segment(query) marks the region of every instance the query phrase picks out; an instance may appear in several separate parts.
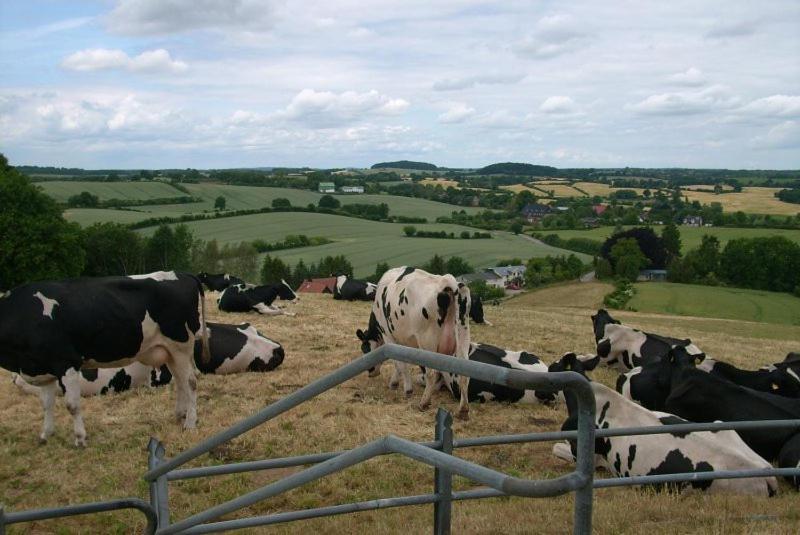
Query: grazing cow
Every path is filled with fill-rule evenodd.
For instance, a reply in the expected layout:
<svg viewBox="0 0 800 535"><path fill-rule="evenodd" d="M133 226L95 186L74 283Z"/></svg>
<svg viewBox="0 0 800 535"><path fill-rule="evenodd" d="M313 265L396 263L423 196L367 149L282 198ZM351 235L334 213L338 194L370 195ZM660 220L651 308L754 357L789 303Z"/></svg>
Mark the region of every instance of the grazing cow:
<svg viewBox="0 0 800 535"><path fill-rule="evenodd" d="M337 277L333 292L333 298L337 300L345 300L352 301L356 300L365 301L373 301L375 297L375 291L377 286L373 283L349 278L345 275L341 275Z"/></svg>
<svg viewBox="0 0 800 535"><path fill-rule="evenodd" d="M546 365L536 356L524 351L512 351L485 344L470 343L469 360L506 368L545 373L549 370ZM485 382L474 378L469 381L467 398L469 402L477 402L494 401L512 403L530 403L537 402L546 404L555 401L557 394L516 389L502 385ZM443 372L443 380L441 385L447 387L452 393L455 399L460 399L460 390L458 384L458 376Z"/></svg>
<svg viewBox="0 0 800 535"><path fill-rule="evenodd" d="M728 363L707 358L697 365L697 369L716 375L739 385L755 390L793 398L800 398L800 380L796 379L791 368L783 368L778 365L771 366L767 369L755 370L746 370L740 369Z"/></svg>
<svg viewBox="0 0 800 535"><path fill-rule="evenodd" d="M485 319L484 314L482 301L479 296L475 296L471 298L471 302L469 314L470 318L474 323L478 324L482 324L492 326L490 322Z"/></svg>
<svg viewBox="0 0 800 535"><path fill-rule="evenodd" d="M296 294L283 279L280 284L267 285L251 287L242 284L230 286L223 291L218 300L219 310L227 312L244 312L255 311L264 315L287 315L292 316L296 314L287 312L280 308L270 306L277 298L294 301L298 299Z"/></svg>
<svg viewBox="0 0 800 535"><path fill-rule="evenodd" d="M659 360L674 346L686 347L689 353L695 355L704 355L701 350L688 339L683 340L640 331L624 325L610 316L606 310L600 309L592 318L597 348L597 354L608 367L616 366L623 373L643 364Z"/></svg>
<svg viewBox="0 0 800 535"><path fill-rule="evenodd" d="M26 382L41 387L41 398L44 409L44 422L40 438L44 443L54 430L53 409L59 378L63 378L66 405L73 419L76 446L85 446L86 433L80 408L80 369L116 367L136 361L155 367L166 364L176 379L176 416L188 430L196 426L196 379L194 373L193 351L196 333L204 323L203 286L195 276L170 271L124 277L106 277L30 283L15 288L0 301L0 366L20 375ZM207 337L203 331L204 355L208 357ZM202 308L198 315L198 300Z"/></svg>
<svg viewBox="0 0 800 535"><path fill-rule="evenodd" d="M201 271L197 276L200 281L205 284L209 291L213 291L220 292L233 285L245 284L245 281L235 276L226 273L224 274L209 274Z"/></svg>
<svg viewBox="0 0 800 535"><path fill-rule="evenodd" d="M800 419L800 400L757 391L737 385L719 377L696 369L694 356L688 354L684 348L675 347L661 363L662 372L670 385L670 393L665 402L666 411L695 422L763 420ZM768 460L778 459L780 467L795 467L800 461L800 449L797 437L800 432L795 428L739 430L738 434L755 452Z"/></svg>
<svg viewBox="0 0 800 535"><path fill-rule="evenodd" d="M357 335L362 342L362 349L373 349L385 343L393 343L441 353L467 359L470 345L469 318L470 295L468 287L462 283L458 283L452 275L433 275L421 270L410 267L399 267L387 271L379 282L367 333L358 330ZM405 396L410 396L413 389L411 375L406 363L396 361L394 372L390 380L390 386L395 389L402 375ZM426 373L426 387L419 405L420 410L427 409L437 381L438 372L429 369ZM460 399L458 416L467 420L469 410L467 398L469 377L459 377ZM377 375L380 370L371 370L370 375Z"/></svg>
<svg viewBox="0 0 800 535"><path fill-rule="evenodd" d="M230 374L250 371L255 372L266 372L276 368L284 361L284 351L281 345L265 337L249 324L231 325L207 322L210 350L210 361L204 362L202 356L202 345L198 331L194 349L194 357L198 370L206 374ZM167 367L154 368L138 362L120 368L82 369L80 381L81 396L86 397L111 393L117 393L145 386L155 387L170 384L172 376ZM26 393L36 394L40 393L40 388L27 383L18 374L14 374L13 383ZM60 394L65 392L64 377L59 378Z"/></svg>
<svg viewBox="0 0 800 535"><path fill-rule="evenodd" d="M670 433L654 435L622 436L595 439L596 464L605 468L616 477L621 477L728 470L763 469L772 468L769 463L758 455L733 431ZM634 403L601 384L592 382L596 403L596 428L613 428L668 425L687 422L668 413L651 411ZM777 481L773 476L742 479L726 479L672 483L667 487L671 490L704 491L713 493L724 492L758 496L773 496L777 491ZM561 430L573 430L577 428L577 406L572 396L568 396L568 418ZM568 447L563 443L556 444L552 450L558 457L574 460L576 453L576 442L571 440ZM653 485L659 490L665 485Z"/></svg>

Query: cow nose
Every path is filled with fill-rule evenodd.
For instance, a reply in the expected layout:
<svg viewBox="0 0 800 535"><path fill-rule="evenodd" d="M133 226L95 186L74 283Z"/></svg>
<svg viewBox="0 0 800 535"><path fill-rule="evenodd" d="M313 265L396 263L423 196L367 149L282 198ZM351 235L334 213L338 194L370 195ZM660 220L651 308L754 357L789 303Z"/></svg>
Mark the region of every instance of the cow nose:
<svg viewBox="0 0 800 535"><path fill-rule="evenodd" d="M278 358L281 363L283 361L285 354L285 352L282 346L278 346L273 352L274 358Z"/></svg>

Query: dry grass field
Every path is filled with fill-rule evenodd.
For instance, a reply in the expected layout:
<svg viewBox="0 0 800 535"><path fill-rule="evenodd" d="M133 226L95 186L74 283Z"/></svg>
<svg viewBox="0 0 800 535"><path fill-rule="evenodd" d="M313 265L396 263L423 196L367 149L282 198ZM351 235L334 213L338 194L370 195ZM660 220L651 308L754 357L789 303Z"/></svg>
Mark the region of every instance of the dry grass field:
<svg viewBox="0 0 800 535"><path fill-rule="evenodd" d="M623 189L636 191L638 195L642 195L645 188L611 188L608 184L591 182L577 182L573 185L592 196L599 196L606 197L618 189Z"/></svg>
<svg viewBox="0 0 800 535"><path fill-rule="evenodd" d="M353 331L366 326L369 304L332 301L331 296L303 294L300 302L292 306L298 316L265 318L252 314L221 314L212 306L211 319L228 322L251 321L266 335L285 344L286 362L273 373L230 376L202 376L199 381L199 428L185 433L172 420L174 394L169 388L144 390L83 401L90 446L80 450L72 447L71 422L61 400L57 405L57 432L46 446L36 444L42 413L37 399L18 393L4 370L0 374L0 499L10 511L126 496L147 497L147 486L140 477L145 470L147 437L156 436L165 442L169 457L355 358L360 350ZM202 458L201 463L215 464L349 448L389 433L416 440L432 440L434 409L423 413L416 410L420 387L411 400L385 386L390 369L385 365L381 379L361 376L279 417ZM797 533L800 529L798 495L782 483L781 494L769 500L735 496L661 495L632 488L597 491L593 524L597 533ZM486 306L486 316L495 326L472 326L472 339L511 348L531 350L549 362L567 350L592 351L594 344L589 317L610 287L592 283L557 286L515 298L498 307ZM690 337L710 355L750 367L782 359L788 350L797 350L800 327L634 313L618 313L620 319L635 326L673 336ZM397 495L432 492L432 469L392 456L373 460L325 480L255 506L237 514L261 514ZM572 525L572 497L548 499L498 499L455 503L453 513L453 533L568 533ZM333 517L248 532L289 534L425 533L431 530L432 506L422 506ZM455 436L557 430L565 418L565 409L523 405L473 404L470 422L455 422ZM290 469L170 483L170 503L175 518L182 518L286 475ZM518 476L548 478L572 470L570 465L551 456L551 443L457 450L460 456ZM9 533L132 533L143 527L139 516L132 513L109 513L12 527ZM453 410L457 403L439 392L433 402ZM595 378L611 385L614 375L600 369ZM457 490L472 487L468 481L456 479Z"/></svg>
<svg viewBox="0 0 800 535"><path fill-rule="evenodd" d="M441 178L426 178L418 182L422 185L430 185L434 186L439 185L445 188L452 187L460 190L460 185L458 181Z"/></svg>
<svg viewBox="0 0 800 535"><path fill-rule="evenodd" d="M800 212L800 205L783 202L773 195L782 188L756 187L744 187L740 193L728 193L717 195L712 193L696 191L683 191L683 195L691 201L698 201L702 204L709 204L713 202L719 202L725 212L732 212L741 211L747 213L778 215L794 215Z"/></svg>

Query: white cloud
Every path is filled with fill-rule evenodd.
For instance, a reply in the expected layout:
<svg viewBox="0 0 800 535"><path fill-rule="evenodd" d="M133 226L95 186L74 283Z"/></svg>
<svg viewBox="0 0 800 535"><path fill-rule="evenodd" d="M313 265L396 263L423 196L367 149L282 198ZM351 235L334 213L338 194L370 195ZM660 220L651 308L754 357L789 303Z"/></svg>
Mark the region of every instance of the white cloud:
<svg viewBox="0 0 800 535"><path fill-rule="evenodd" d="M548 59L574 51L585 45L588 40L588 35L579 29L578 24L568 15L554 15L542 18L536 24L532 32L514 44L513 49L519 56L536 59Z"/></svg>
<svg viewBox="0 0 800 535"><path fill-rule="evenodd" d="M471 88L480 85L508 85L517 83L523 79L525 75L517 74L504 75L502 74L491 74L487 75L479 75L456 78L448 78L436 81L433 85L433 89L439 91L457 90Z"/></svg>
<svg viewBox="0 0 800 535"><path fill-rule="evenodd" d="M340 125L360 120L369 115L397 115L403 113L409 106L409 102L401 98L392 98L373 90L361 93L350 91L338 93L327 91L317 91L313 89L304 89L294 96L286 108L276 115L290 120L299 121L313 126L322 128Z"/></svg>
<svg viewBox="0 0 800 535"><path fill-rule="evenodd" d="M794 95L774 95L758 99L742 107L740 111L749 114L765 117L795 117L800 116L800 96Z"/></svg>
<svg viewBox="0 0 800 535"><path fill-rule="evenodd" d="M781 149L796 148L800 147L800 122L792 121L785 121L772 127L765 135L756 137L752 139L751 143L755 148L764 149Z"/></svg>
<svg viewBox="0 0 800 535"><path fill-rule="evenodd" d="M125 69L133 72L154 73L180 73L186 71L188 67L185 62L173 59L167 50L161 49L150 50L133 57L128 56L124 51L117 49L86 49L72 54L63 59L61 64L63 68L81 72L116 69Z"/></svg>
<svg viewBox="0 0 800 535"><path fill-rule="evenodd" d="M108 27L114 32L131 35L159 35L206 29L232 29L244 31L266 30L272 27L275 17L274 5L278 2L259 0L121 0L108 16L106 20Z"/></svg>
<svg viewBox="0 0 800 535"><path fill-rule="evenodd" d="M460 123L464 121L475 114L475 109L464 103L456 102L450 105L447 111L438 116L438 122L447 124Z"/></svg>
<svg viewBox="0 0 800 535"><path fill-rule="evenodd" d="M683 72L679 72L669 76L668 80L674 84L688 86L699 86L704 85L706 81L703 72L699 69L695 67L691 67Z"/></svg>
<svg viewBox="0 0 800 535"><path fill-rule="evenodd" d="M641 114L656 115L687 115L703 113L732 107L738 102L738 98L731 95L730 91L724 86L717 85L698 91L676 92L651 95L638 103L626 106L626 108Z"/></svg>
<svg viewBox="0 0 800 535"><path fill-rule="evenodd" d="M550 114L566 114L576 112L576 105L573 99L567 96L550 96L539 107L540 111Z"/></svg>

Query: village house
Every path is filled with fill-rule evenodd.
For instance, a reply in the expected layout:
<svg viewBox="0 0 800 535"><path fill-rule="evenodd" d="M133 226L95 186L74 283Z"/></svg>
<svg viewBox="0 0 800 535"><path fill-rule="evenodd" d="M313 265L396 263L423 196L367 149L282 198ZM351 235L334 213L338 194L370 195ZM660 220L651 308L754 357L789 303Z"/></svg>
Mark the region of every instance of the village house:
<svg viewBox="0 0 800 535"><path fill-rule="evenodd" d="M532 203L524 206L521 211L522 216L529 224L535 224L541 221L543 217L551 213L551 208L546 205L536 203Z"/></svg>
<svg viewBox="0 0 800 535"><path fill-rule="evenodd" d="M364 192L364 187L362 186L343 186L339 189L342 193L355 194L363 194Z"/></svg>
<svg viewBox="0 0 800 535"><path fill-rule="evenodd" d="M697 215L690 215L683 218L683 226L698 227L703 227L703 220L701 216Z"/></svg>
<svg viewBox="0 0 800 535"><path fill-rule="evenodd" d="M465 274L457 277L457 281L467 284L480 280L485 281L487 285L499 288L504 288L504 280L495 273L491 271L480 272Z"/></svg>
<svg viewBox="0 0 800 535"><path fill-rule="evenodd" d="M335 193L336 191L335 184L331 182L321 182L318 187L318 191L321 193Z"/></svg>

